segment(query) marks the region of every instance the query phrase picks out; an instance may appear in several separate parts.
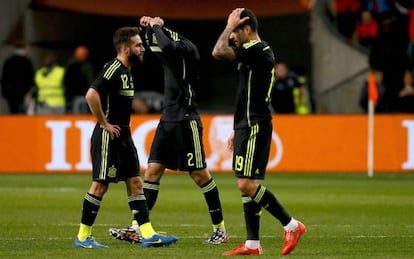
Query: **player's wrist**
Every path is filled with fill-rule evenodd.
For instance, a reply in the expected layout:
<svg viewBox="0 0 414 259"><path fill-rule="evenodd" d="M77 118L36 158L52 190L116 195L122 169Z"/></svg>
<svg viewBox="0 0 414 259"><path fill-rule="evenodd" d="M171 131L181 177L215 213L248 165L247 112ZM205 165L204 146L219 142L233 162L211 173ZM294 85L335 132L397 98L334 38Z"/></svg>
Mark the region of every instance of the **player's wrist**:
<svg viewBox="0 0 414 259"><path fill-rule="evenodd" d="M225 27L225 31L228 31L230 33L234 31L235 27L230 25L228 25Z"/></svg>
<svg viewBox="0 0 414 259"><path fill-rule="evenodd" d="M109 124L109 123L106 119L99 122L99 124L100 124L102 128L106 128Z"/></svg>

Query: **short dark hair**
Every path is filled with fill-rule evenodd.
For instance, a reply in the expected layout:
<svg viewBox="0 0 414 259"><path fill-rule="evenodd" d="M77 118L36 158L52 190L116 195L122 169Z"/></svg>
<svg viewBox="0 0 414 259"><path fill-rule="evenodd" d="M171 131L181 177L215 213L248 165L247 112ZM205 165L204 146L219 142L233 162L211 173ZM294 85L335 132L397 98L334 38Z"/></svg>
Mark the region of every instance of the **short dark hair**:
<svg viewBox="0 0 414 259"><path fill-rule="evenodd" d="M253 12L253 11L247 8L245 8L242 12L241 11L240 18L249 17L246 21L237 27L238 29L241 28L246 27L244 26L248 25L251 27L252 31L257 32L258 28L258 21L256 16Z"/></svg>
<svg viewBox="0 0 414 259"><path fill-rule="evenodd" d="M122 45L125 44L129 45L133 42L131 42L131 37L136 36L134 35L139 35L139 28L137 27L123 27L116 30L113 36L113 44L116 51L119 52Z"/></svg>

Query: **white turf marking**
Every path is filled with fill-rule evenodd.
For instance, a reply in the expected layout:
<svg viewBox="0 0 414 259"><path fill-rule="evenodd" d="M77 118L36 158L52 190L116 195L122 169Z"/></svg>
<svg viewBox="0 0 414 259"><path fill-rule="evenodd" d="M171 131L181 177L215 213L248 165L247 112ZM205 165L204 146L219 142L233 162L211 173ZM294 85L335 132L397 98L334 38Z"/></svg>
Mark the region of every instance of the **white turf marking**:
<svg viewBox="0 0 414 259"><path fill-rule="evenodd" d="M353 239L375 239L398 238L405 238L410 239L414 238L414 235L350 235L348 236L346 235L342 238ZM44 237L26 237L28 238L17 237L13 238L0 236L0 242L7 241L34 241L42 239L46 239ZM200 227L196 224L161 224L157 227L162 230L163 227L174 227L187 228ZM206 233L203 235L185 235L178 237L181 239L204 239L208 238L211 233ZM109 229L111 227L117 227L117 224L113 223L100 223L93 226L106 227ZM46 238L49 240L73 240L75 236L69 237L52 237ZM63 224L57 224L57 227L74 227L79 226L79 223L67 223ZM341 227L345 228L354 227L361 227L364 225L348 225L335 225L335 227ZM276 235L261 235L261 238L280 238ZM246 237L243 235L233 235L229 232L230 238L241 238ZM313 238L326 238L326 236L313 236ZM322 225L312 225L312 227L318 228L322 227ZM381 225L371 225L368 227L383 226ZM408 227L414 227L411 223ZM331 227L333 226L328 226L324 225L324 227ZM311 232L306 235L311 235Z"/></svg>
<svg viewBox="0 0 414 259"><path fill-rule="evenodd" d="M349 224L337 225L339 224L331 225L325 225L313 224L311 225L307 225L307 227L311 227L316 229L327 228L353 228L357 229L362 228L381 228L385 225L381 224L372 224L368 225L362 224ZM183 227L187 228L188 227L192 228L193 227L197 227L197 228L201 225L195 224L159 224L157 223L157 228L159 227L158 226L165 227ZM99 224L94 224L94 226L118 227L119 223L97 223ZM58 226L79 226L79 223L65 223L63 224L58 224ZM414 224L405 224L406 229L407 228L414 228ZM244 227L244 225L240 225L240 227Z"/></svg>

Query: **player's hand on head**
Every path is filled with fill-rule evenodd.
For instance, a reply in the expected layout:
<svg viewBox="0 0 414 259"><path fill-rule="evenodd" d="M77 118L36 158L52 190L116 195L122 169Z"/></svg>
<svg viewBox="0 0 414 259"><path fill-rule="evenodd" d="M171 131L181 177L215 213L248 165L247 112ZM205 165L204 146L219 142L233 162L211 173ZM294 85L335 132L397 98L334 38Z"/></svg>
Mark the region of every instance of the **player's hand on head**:
<svg viewBox="0 0 414 259"><path fill-rule="evenodd" d="M157 25L161 27L163 27L164 23L163 19L159 17L153 17L155 18L151 19L150 24L152 26Z"/></svg>
<svg viewBox="0 0 414 259"><path fill-rule="evenodd" d="M245 21L249 19L249 17L240 18L241 13L244 11L244 8L236 8L229 14L227 22L227 28L233 30L238 26L245 22Z"/></svg>
<svg viewBox="0 0 414 259"><path fill-rule="evenodd" d="M147 16L142 16L140 20L140 25L144 27L149 27L150 25L150 21L154 18Z"/></svg>

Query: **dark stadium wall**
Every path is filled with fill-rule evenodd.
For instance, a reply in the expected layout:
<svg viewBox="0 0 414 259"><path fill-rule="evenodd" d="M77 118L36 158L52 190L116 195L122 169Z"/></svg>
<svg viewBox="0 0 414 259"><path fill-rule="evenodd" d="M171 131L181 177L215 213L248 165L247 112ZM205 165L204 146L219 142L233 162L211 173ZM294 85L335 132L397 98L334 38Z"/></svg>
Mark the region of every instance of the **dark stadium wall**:
<svg viewBox="0 0 414 259"><path fill-rule="evenodd" d="M313 0L262 0L258 1L244 0L143 0L138 1L124 0L100 0L98 5L96 0L32 0L30 5L34 8L45 8L92 14L109 15L121 17L133 17L140 13L152 16L166 17L169 19L194 20L213 19L219 19L226 16L233 9L237 7L246 7L255 11L256 15L263 17L286 14L290 14L307 11Z"/></svg>
<svg viewBox="0 0 414 259"><path fill-rule="evenodd" d="M28 38L41 53L51 49L59 52L61 61L69 57L72 49L79 44L86 44L91 50L91 60L98 70L104 63L115 55L112 45L112 34L118 27L127 25L132 26L137 24L137 18L107 16L58 11L54 10L32 10L26 18L25 25ZM202 61L201 74L201 84L197 92L199 108L202 112L229 113L233 111L233 99L235 87L233 66L227 63L219 62L211 58L211 52L216 40L225 26L226 16L222 19L208 20L166 20L166 26L178 31L193 41L199 48ZM310 75L311 51L309 40L309 12L293 14L259 18L260 27L259 29L262 39L268 42L275 52L277 61L283 61L292 66L302 66ZM154 89L161 91L162 85L162 76L159 65L148 56L146 60L146 66L137 67L138 89ZM158 78L155 82L150 82L149 77Z"/></svg>

